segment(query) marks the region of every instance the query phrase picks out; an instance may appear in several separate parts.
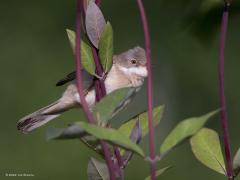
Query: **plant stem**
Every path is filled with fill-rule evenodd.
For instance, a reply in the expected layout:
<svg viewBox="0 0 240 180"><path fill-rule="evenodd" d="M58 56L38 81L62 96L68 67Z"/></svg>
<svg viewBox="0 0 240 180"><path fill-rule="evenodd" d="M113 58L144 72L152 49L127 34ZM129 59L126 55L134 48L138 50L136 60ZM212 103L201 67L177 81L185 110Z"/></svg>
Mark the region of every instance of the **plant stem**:
<svg viewBox="0 0 240 180"><path fill-rule="evenodd" d="M101 0L96 0L95 2L99 7L101 3Z"/></svg>
<svg viewBox="0 0 240 180"><path fill-rule="evenodd" d="M226 163L227 175L229 180L234 180L232 163L231 154L231 149L229 140L228 123L227 113L226 106L226 102L224 88L225 90L224 79L224 65L225 49L226 33L227 35L228 19L230 2L225 1L224 10L222 18L221 28L220 37L219 57L219 63L218 67L219 75L219 93L221 112L220 111L221 120L221 124L223 131L223 137L225 153Z"/></svg>
<svg viewBox="0 0 240 180"><path fill-rule="evenodd" d="M95 79L94 83L95 87L96 95L96 100L97 102L101 100L106 94L106 90L105 86L104 81L103 79ZM96 67L96 74L101 77L102 77L104 73L103 72L103 68L100 62L97 50L95 47L92 47L92 51L94 59L94 60ZM115 165L119 166L117 168L120 174L123 176L123 173L121 173L121 169L122 159L119 149L118 150L117 146L113 146L114 150L118 163ZM97 0L95 3L99 6L100 6L101 0ZM86 5L86 0L85 3ZM86 10L85 11L86 13Z"/></svg>
<svg viewBox="0 0 240 180"><path fill-rule="evenodd" d="M95 79L95 86L96 96L96 100L97 102L106 95L106 89L104 83L104 81L100 79ZM101 64L100 63L100 62L97 51L94 47L92 47L92 51L94 59L94 60L96 67L96 74L101 77L103 76L103 69Z"/></svg>
<svg viewBox="0 0 240 180"><path fill-rule="evenodd" d="M94 79L94 83L96 94L96 100L97 102L101 100L100 99L106 95L106 89L104 83L104 81L100 79L96 78ZM98 51L95 47L91 47L92 52L93 54L94 62L96 66L96 72L95 70L97 76L102 77L103 75L103 69L98 56ZM83 3L84 7L83 5L83 16L85 20L85 18L87 7L87 0L84 0ZM99 0L97 5L100 5L100 1Z"/></svg>
<svg viewBox="0 0 240 180"><path fill-rule="evenodd" d="M82 2L81 0L77 0L77 9L76 26L76 47L75 51L76 51L75 55L75 59L76 77L76 83L78 91L81 101L82 106L85 113L86 113L87 119L88 119L90 123L94 123L94 119L86 101L84 95L84 90L82 82L81 69L81 54L80 50L81 42L80 44L81 34L81 16Z"/></svg>
<svg viewBox="0 0 240 180"><path fill-rule="evenodd" d="M97 102L101 100L106 94L106 90L104 82L104 80L99 79L95 79L95 83L96 99ZM93 46L92 49L94 60L96 67L96 73L98 76L102 76L103 74L103 69L101 64L100 63L99 58L97 52L97 51ZM119 161L115 164L116 166L116 168L115 168L118 172L119 175L123 177L123 174L121 169L122 159L121 155L117 146L113 146L114 151L116 156L117 161Z"/></svg>
<svg viewBox="0 0 240 180"><path fill-rule="evenodd" d="M96 100L97 102L101 100L106 94L106 90L104 82L104 80L98 79L96 79L95 82ZM96 74L101 77L103 76L103 68L101 64L100 63L99 56L98 58L98 53L96 48L92 47L92 51L94 59L94 60L96 67ZM123 176L123 173L121 173L122 159L120 152L117 146L113 146L114 150L118 163L117 166L118 166L117 168L120 174ZM99 6L100 6L101 0L96 0L95 3Z"/></svg>
<svg viewBox="0 0 240 180"><path fill-rule="evenodd" d="M94 123L95 121L93 115L90 110L86 101L84 94L84 90L82 82L81 71L81 54L80 50L81 42L80 44L81 38L81 14L82 10L83 2L82 0L77 0L77 6L76 25L76 47L75 52L76 52L75 56L76 76L76 81L77 87L81 102L82 107L86 115L89 122L90 123ZM111 180L115 180L115 176L114 172L113 165L109 150L107 144L103 141L101 141L101 144L105 158L108 167L110 178Z"/></svg>
<svg viewBox="0 0 240 180"><path fill-rule="evenodd" d="M116 146L114 146L114 150L116 157L117 158L119 167L122 168L123 166L123 161L121 155L121 154L118 147Z"/></svg>
<svg viewBox="0 0 240 180"><path fill-rule="evenodd" d="M148 73L147 82L147 86L148 106L148 117L149 137L149 141L150 159L151 159L150 164L151 178L152 180L156 180L156 170L155 153L154 136L153 117L153 111L152 113L153 105L153 93L152 76L151 57L150 37L148 26L148 23L144 8L144 6L141 0L137 0L137 2L139 10L141 17L142 24L144 33L145 44L147 63L147 69Z"/></svg>

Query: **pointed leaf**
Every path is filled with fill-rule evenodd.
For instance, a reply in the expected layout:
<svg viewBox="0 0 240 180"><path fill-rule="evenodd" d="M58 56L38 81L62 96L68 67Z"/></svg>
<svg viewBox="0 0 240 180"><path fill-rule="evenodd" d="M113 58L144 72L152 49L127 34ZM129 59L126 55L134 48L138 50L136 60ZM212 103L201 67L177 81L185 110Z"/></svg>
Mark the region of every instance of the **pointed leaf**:
<svg viewBox="0 0 240 180"><path fill-rule="evenodd" d="M161 175L165 172L171 168L171 166L166 166L168 167L165 167L156 171L156 177L160 176ZM151 178L149 175L148 177L143 180L151 180Z"/></svg>
<svg viewBox="0 0 240 180"><path fill-rule="evenodd" d="M114 91L106 96L99 102L94 106L93 111L96 119L97 119L106 124L115 114L125 106L126 99L133 93L136 92L131 90L134 88L123 88Z"/></svg>
<svg viewBox="0 0 240 180"><path fill-rule="evenodd" d="M164 141L160 148L161 155L166 153L174 147L185 139L193 135L204 126L208 119L218 112L218 110L216 111L214 111L207 114L199 117L195 117L184 120L177 125L170 133Z"/></svg>
<svg viewBox="0 0 240 180"><path fill-rule="evenodd" d="M142 137L144 137L148 132L148 119L147 112L145 112L132 118L121 126L118 130L127 136L130 136L131 132L134 127L136 123L138 118L137 118L139 115L139 120L141 125L142 131ZM162 117L164 110L164 106L158 106L153 109L153 120L154 126L157 126L159 123Z"/></svg>
<svg viewBox="0 0 240 180"><path fill-rule="evenodd" d="M130 138L132 142L136 143L137 144L141 141L142 135L142 130L139 119L138 119L133 129L132 130ZM123 154L122 160L123 158L123 163L124 167L126 167L128 163L131 159L133 155L133 152L131 151L122 151L121 154Z"/></svg>
<svg viewBox="0 0 240 180"><path fill-rule="evenodd" d="M98 126L83 122L78 122L77 124L83 129L90 134L94 136L99 139L107 141L114 144L118 145L122 147L133 151L137 153L142 156L144 156L144 152L143 151L138 145L134 143L124 134L114 129L110 128L103 128Z"/></svg>
<svg viewBox="0 0 240 180"><path fill-rule="evenodd" d="M102 33L106 24L106 22L102 13L98 6L92 1L90 1L86 11L86 18L85 22L86 24L86 28L87 34L90 40L95 47L98 48L99 40Z"/></svg>
<svg viewBox="0 0 240 180"><path fill-rule="evenodd" d="M100 60L105 72L107 72L111 69L113 58L113 32L111 24L108 21L104 29L104 30L101 35L99 43L99 52Z"/></svg>
<svg viewBox="0 0 240 180"><path fill-rule="evenodd" d="M74 54L75 54L76 40L76 34L73 30L67 29L66 30L67 34L70 45Z"/></svg>
<svg viewBox="0 0 240 180"><path fill-rule="evenodd" d="M131 142L138 143L141 141L142 134L142 130L141 125L139 119L139 117L136 122L135 126L132 130L130 137L131 140L133 141Z"/></svg>
<svg viewBox="0 0 240 180"><path fill-rule="evenodd" d="M74 125L71 126L67 128L54 128L52 127L48 128L46 132L46 136L47 140L58 139L69 139L78 138L82 137L86 135L86 132L78 126Z"/></svg>
<svg viewBox="0 0 240 180"><path fill-rule="evenodd" d="M240 147L234 157L233 162L233 166L236 177L240 172Z"/></svg>
<svg viewBox="0 0 240 180"><path fill-rule="evenodd" d="M99 161L94 158L91 158L88 163L87 173L88 177L88 180L108 180L110 179L107 166L105 163Z"/></svg>
<svg viewBox="0 0 240 180"><path fill-rule="evenodd" d="M51 127L47 129L46 134L46 139L49 140L59 140L74 139L78 139L91 150L92 150L102 156L103 155L100 144L99 140L97 139L93 136L88 134L85 130L81 129L78 125L74 124L66 128L55 128Z"/></svg>
<svg viewBox="0 0 240 180"><path fill-rule="evenodd" d="M220 173L225 175L226 173L225 167L224 160L222 153L219 137L217 133L213 130L207 128L203 128L194 135L190 140L192 150L196 158L205 165L210 168Z"/></svg>
<svg viewBox="0 0 240 180"><path fill-rule="evenodd" d="M95 64L91 48L88 44L81 40L81 62L84 69L89 73L93 75L95 75ZM75 42L76 36L74 31L67 29L67 33L70 43L71 46L73 50L73 51L75 55Z"/></svg>

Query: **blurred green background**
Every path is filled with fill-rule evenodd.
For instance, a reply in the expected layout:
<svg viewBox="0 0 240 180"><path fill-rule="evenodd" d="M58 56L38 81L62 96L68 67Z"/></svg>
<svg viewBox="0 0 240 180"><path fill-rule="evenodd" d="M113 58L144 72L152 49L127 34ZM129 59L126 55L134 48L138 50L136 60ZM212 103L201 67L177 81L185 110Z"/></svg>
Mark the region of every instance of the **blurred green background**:
<svg viewBox="0 0 240 180"><path fill-rule="evenodd" d="M77 140L47 142L45 138L45 131L48 126L63 127L72 122L84 119L82 111L74 110L65 114L57 120L52 122L28 135L23 135L16 130L16 122L23 116L45 105L59 97L65 87L55 88L55 82L74 69L74 59L65 32L66 28L73 29L75 20L75 1L59 1L55 0L27 1L12 0L12 1L0 1L0 77L1 81L0 96L1 121L0 132L0 179L31 179L35 180L50 179L64 180L69 179L86 179L86 169L89 156L96 156ZM166 134L181 120L188 117L201 115L218 108L217 58L219 30L222 8L222 2L218 0L180 0L172 1L166 0L150 1L144 0L149 21L152 40L153 65L154 73L154 104L166 104L166 111L160 125L156 130L156 151L159 151L159 146ZM240 2L234 1L231 12L226 51L226 93L230 125L230 134L233 154L239 146L240 128L239 118L240 96L239 72L240 63L239 59L240 37ZM143 45L143 35L135 0L126 0L118 1L103 0L102 9L106 19L112 23L114 30L114 36L115 54L137 45ZM193 179L220 180L225 178L200 164L194 157L188 142L181 145L159 163L159 167L173 165L172 169L163 175L160 179L172 180L179 179L189 180ZM131 116L146 109L145 86L127 110L118 115L113 122L116 126ZM126 170L126 180L141 179L147 176L149 169L147 162L135 156L133 160ZM219 118L215 117L206 125L221 133ZM5 177L5 173L30 173L36 175L33 177ZM147 153L147 137L141 144Z"/></svg>

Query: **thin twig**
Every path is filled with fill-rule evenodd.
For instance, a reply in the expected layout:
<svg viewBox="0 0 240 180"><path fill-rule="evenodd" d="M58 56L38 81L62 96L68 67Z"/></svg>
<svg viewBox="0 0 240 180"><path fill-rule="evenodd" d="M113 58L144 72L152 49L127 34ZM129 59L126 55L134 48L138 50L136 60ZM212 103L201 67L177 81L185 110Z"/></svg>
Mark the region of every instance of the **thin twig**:
<svg viewBox="0 0 240 180"><path fill-rule="evenodd" d="M90 123L94 123L95 121L93 115L90 110L86 101L83 91L84 91L81 74L81 54L80 50L81 42L80 44L81 36L81 14L82 10L83 2L82 0L77 0L77 6L76 25L76 47L75 51L76 53L75 57L76 75L76 81L77 87L81 102L81 104L89 122ZM115 176L114 172L113 165L109 150L107 144L103 141L101 141L101 145L104 153L105 159L107 163L108 168L110 177L111 180L115 180Z"/></svg>
<svg viewBox="0 0 240 180"><path fill-rule="evenodd" d="M224 88L225 90L224 79L224 66L225 48L226 36L227 32L228 22L229 11L230 1L225 1L224 10L222 18L221 29L220 38L219 57L219 64L218 68L219 74L219 93L221 112L220 111L221 120L221 124L223 131L223 137L225 153L226 162L227 174L229 180L234 180L232 163L231 154L231 149L229 140L228 123L227 113L226 106L226 102Z"/></svg>
<svg viewBox="0 0 240 180"><path fill-rule="evenodd" d="M145 45L146 54L147 62L148 77L147 78L147 87L148 107L148 117L149 137L149 142L150 158L153 160L155 159L155 152L154 147L155 149L154 140L154 136L153 117L153 111L152 113L153 105L153 93L152 76L151 57L150 37L148 26L148 23L144 8L144 6L141 0L137 0L137 2L139 10L141 17L142 24L144 33ZM150 162L151 178L152 180L156 180L156 163L157 162L153 161Z"/></svg>

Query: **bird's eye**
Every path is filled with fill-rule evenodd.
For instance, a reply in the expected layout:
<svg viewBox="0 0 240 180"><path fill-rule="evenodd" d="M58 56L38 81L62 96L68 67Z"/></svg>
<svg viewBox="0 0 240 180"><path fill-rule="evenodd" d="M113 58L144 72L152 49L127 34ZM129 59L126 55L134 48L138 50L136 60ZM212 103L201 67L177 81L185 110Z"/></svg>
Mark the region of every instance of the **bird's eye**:
<svg viewBox="0 0 240 180"><path fill-rule="evenodd" d="M131 62L132 64L136 64L138 62L134 59L132 59Z"/></svg>

